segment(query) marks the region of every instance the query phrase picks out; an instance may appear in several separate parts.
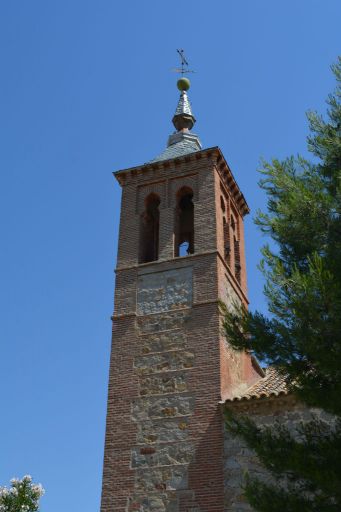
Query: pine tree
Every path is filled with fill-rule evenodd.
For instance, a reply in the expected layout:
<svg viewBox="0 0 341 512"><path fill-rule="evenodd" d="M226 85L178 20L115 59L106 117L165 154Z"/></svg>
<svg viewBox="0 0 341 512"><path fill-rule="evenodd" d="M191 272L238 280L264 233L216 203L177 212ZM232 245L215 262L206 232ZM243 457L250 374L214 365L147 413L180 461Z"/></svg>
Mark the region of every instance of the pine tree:
<svg viewBox="0 0 341 512"><path fill-rule="evenodd" d="M308 148L313 156L311 161L301 157L263 162L261 185L267 196L267 213L258 212L256 221L262 232L271 237L272 243L263 248L260 267L266 278L265 293L268 302L269 316L240 309L235 313L230 313L223 307L225 335L235 349L253 351L258 358L275 368L286 377L290 391L304 404L330 414L330 422L323 421L317 417L299 427L299 436L294 439L286 427L258 428L252 420L227 413L226 426L234 434L243 437L273 477L273 483L264 483L247 475L245 487L246 498L256 510L264 512L285 510L289 512L300 511L336 512L341 510L341 57L332 68L337 82L336 90L328 98L327 120L313 112L308 113L309 127Z"/></svg>

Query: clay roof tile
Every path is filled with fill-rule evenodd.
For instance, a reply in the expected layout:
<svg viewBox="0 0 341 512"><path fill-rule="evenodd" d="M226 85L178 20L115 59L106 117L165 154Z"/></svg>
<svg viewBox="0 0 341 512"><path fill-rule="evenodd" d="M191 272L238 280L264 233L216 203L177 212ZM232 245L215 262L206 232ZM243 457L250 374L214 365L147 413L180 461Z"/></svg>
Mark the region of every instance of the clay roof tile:
<svg viewBox="0 0 341 512"><path fill-rule="evenodd" d="M226 402L236 402L255 399L272 397L282 395L287 395L289 392L285 376L279 373L277 369L273 367L268 367L265 371L265 376L260 379L243 393L234 397L227 399Z"/></svg>

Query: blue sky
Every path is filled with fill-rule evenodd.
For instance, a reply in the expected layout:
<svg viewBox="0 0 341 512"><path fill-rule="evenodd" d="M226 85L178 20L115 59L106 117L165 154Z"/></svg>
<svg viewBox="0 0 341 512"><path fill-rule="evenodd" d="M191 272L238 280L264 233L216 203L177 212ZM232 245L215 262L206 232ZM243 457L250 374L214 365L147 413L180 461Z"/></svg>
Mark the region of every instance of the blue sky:
<svg viewBox="0 0 341 512"><path fill-rule="evenodd" d="M146 162L161 152L172 129L171 120L178 98L175 75L169 70L178 64L176 48L183 47L194 70L190 98L197 121L196 130L205 148L219 144L253 212L265 206L264 194L257 188L259 160L306 152L307 123L305 113L309 108L325 112L325 98L335 85L329 67L340 51L341 3L337 0L238 0L167 2L160 0L131 1L81 0L19 0L0 3L0 128L1 145L0 158L1 260L0 312L1 367L0 484L6 484L11 477L29 473L46 488L41 511L58 512L65 510L88 512L99 510L114 280L120 200L120 188L111 175L112 171ZM256 268L263 239L248 216L246 223L247 259L251 307L265 310L261 277Z"/></svg>

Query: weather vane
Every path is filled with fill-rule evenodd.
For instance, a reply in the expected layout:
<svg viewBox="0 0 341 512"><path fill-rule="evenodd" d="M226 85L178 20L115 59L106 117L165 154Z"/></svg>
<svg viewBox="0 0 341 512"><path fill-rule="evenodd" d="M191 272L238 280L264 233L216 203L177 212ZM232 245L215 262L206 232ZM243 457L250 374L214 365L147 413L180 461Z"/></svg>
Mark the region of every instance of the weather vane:
<svg viewBox="0 0 341 512"><path fill-rule="evenodd" d="M189 73L194 73L194 71L188 69L189 64L184 54L184 50L182 49L177 49L177 53L179 54L181 61L181 68L173 68L173 71L180 73L183 75Z"/></svg>

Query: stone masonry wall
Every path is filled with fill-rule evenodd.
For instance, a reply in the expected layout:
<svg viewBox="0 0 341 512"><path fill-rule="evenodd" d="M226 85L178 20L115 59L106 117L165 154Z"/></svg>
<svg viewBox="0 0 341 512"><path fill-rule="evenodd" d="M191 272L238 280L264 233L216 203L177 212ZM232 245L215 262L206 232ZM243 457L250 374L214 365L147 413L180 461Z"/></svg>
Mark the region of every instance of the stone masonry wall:
<svg viewBox="0 0 341 512"><path fill-rule="evenodd" d="M150 264L118 273L117 313L114 319L103 479L102 512L150 512L221 512L223 508L223 434L219 404L221 398L220 385L219 317L217 302L217 261L215 255L199 256L194 255L173 262Z"/></svg>
<svg viewBox="0 0 341 512"><path fill-rule="evenodd" d="M252 512L253 510L247 502L242 490L245 470L253 476L268 481L270 477L266 470L260 464L257 457L253 451L249 449L244 441L237 437L233 437L229 432L225 431L224 455L225 491L225 497L224 512ZM233 411L251 417L259 425L273 425L277 423L287 426L292 433L295 433L296 429L300 422L307 421L311 418L312 411L294 400L290 395L286 397L275 397L268 399L259 399L246 402L232 403L228 405ZM315 415L319 411L314 411Z"/></svg>
<svg viewBox="0 0 341 512"><path fill-rule="evenodd" d="M187 374L194 365L195 354L188 350L187 337L183 327L189 316L193 293L192 267L176 269L140 275L138 279L137 294L137 327L139 342L139 350L134 359L134 368L138 378L139 397L132 402L131 409L132 420L136 423L137 429L136 443L132 450L131 466L134 470L134 491L128 499L128 511L161 511L177 512L179 508L179 498L175 491L188 488L188 466L194 457L194 447L189 438L188 427L195 405L195 397L189 392Z"/></svg>

